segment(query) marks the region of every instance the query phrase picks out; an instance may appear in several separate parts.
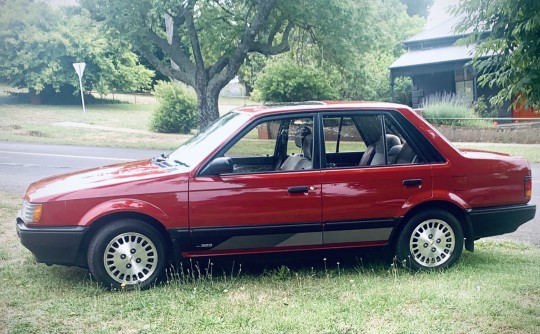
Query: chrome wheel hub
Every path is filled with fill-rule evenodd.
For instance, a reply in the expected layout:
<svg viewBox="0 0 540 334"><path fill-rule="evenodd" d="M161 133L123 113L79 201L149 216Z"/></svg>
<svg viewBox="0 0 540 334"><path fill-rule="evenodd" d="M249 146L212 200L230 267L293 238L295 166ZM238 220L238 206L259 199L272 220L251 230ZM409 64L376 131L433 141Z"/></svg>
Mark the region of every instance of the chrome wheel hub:
<svg viewBox="0 0 540 334"><path fill-rule="evenodd" d="M413 232L410 239L409 245L412 258L418 263L426 267L436 267L441 265L448 261L455 248L455 236L453 230L445 221L437 219L430 219L423 222L416 227Z"/></svg>
<svg viewBox="0 0 540 334"><path fill-rule="evenodd" d="M107 272L111 278L120 283L131 285L147 280L155 271L158 260L158 256L156 248L152 241L142 234L130 232L121 234L111 240L105 249L103 260L104 266Z"/></svg>

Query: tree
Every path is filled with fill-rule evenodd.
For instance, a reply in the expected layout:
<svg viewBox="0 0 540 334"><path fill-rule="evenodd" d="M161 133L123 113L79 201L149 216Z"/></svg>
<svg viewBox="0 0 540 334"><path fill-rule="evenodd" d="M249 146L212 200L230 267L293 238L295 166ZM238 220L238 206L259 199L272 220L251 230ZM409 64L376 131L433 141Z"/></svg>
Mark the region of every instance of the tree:
<svg viewBox="0 0 540 334"><path fill-rule="evenodd" d="M315 66L325 71L327 77L335 88L339 91L341 99L360 100L390 100L389 66L403 51L400 43L421 30L425 21L417 16L411 17L407 14L405 6L398 0L381 0L376 2L370 0L342 1L341 10L331 7L329 14L334 13L335 22L327 21L325 26L307 31L300 31L292 36L290 56L297 62L306 66ZM347 30L332 29L328 30L328 26L347 25Z"/></svg>
<svg viewBox="0 0 540 334"><path fill-rule="evenodd" d="M290 37L293 32L308 31L323 31L329 36L337 40L345 39L348 34L343 35L338 32L350 30L348 22L340 17L344 12L345 5L355 1L325 0L167 0L160 1L144 0L135 2L130 0L81 0L82 5L90 11L96 19L104 21L110 28L117 32L117 37L131 42L147 60L159 71L194 88L198 98L199 126L203 127L218 117L218 97L221 90L238 72L249 53L276 55L290 50ZM171 23L168 37L165 16ZM163 51L163 57L156 56L156 49Z"/></svg>
<svg viewBox="0 0 540 334"><path fill-rule="evenodd" d="M530 106L540 107L540 1L534 0L461 0L458 6L453 9L453 13L462 17L458 26L458 32L474 32L465 42L472 43L477 43L473 64L480 74L479 81L481 85L495 86L501 89L497 95L490 101L499 106L506 101L514 99L518 102L525 102Z"/></svg>
<svg viewBox="0 0 540 334"><path fill-rule="evenodd" d="M400 0L401 2L407 6L407 12L409 16L415 16L415 15L427 18L428 15L431 7L433 4L434 0Z"/></svg>
<svg viewBox="0 0 540 334"><path fill-rule="evenodd" d="M14 0L3 4L0 15L0 77L14 86L28 88L31 94L35 96L46 91L59 91L67 88L74 92L78 92L79 85L77 76L72 66L74 62L87 62L84 78L85 89L95 89L100 93L105 94L112 90L131 91L147 88L154 73L139 65L136 55L130 51L130 45L122 41L111 39L98 23L91 20L87 12L73 9L55 10L43 3L38 3L28 0ZM40 102L38 97L35 101Z"/></svg>
<svg viewBox="0 0 540 334"><path fill-rule="evenodd" d="M336 90L325 77L324 72L316 68L308 67L303 67L288 59L277 59L268 65L260 75L255 85L255 94L259 100L267 102L291 102L315 100L325 100L337 98Z"/></svg>

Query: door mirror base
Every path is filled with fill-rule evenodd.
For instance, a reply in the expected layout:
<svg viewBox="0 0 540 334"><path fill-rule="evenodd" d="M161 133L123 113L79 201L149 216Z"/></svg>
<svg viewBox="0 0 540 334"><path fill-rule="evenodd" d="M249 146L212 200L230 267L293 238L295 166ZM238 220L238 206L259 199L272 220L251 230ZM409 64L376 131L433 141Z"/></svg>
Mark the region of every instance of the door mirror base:
<svg viewBox="0 0 540 334"><path fill-rule="evenodd" d="M225 174L232 173L234 164L230 157L218 157L212 161L201 171L200 176L208 176Z"/></svg>

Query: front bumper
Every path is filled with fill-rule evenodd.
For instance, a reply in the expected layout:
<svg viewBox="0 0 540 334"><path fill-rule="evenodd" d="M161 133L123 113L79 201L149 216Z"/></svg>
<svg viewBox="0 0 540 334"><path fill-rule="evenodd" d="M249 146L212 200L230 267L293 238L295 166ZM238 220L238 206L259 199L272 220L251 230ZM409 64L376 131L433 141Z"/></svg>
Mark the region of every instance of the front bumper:
<svg viewBox="0 0 540 334"><path fill-rule="evenodd" d="M86 267L86 258L85 254L81 252L82 244L87 228L81 227L28 227L21 219L17 219L16 227L19 238L23 246L30 250L38 262L42 263Z"/></svg>
<svg viewBox="0 0 540 334"><path fill-rule="evenodd" d="M526 205L517 205L498 207L474 209L467 210L470 225L472 229L472 234L475 239L486 237L499 235L516 231L518 227L531 220L534 218L536 211L536 206L534 205L524 204Z"/></svg>

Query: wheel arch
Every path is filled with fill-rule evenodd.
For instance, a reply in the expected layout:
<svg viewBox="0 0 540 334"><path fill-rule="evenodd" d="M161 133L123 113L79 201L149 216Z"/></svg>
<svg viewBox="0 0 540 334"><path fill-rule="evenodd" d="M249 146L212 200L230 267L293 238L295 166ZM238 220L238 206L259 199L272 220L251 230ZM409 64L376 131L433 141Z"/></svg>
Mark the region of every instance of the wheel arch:
<svg viewBox="0 0 540 334"><path fill-rule="evenodd" d="M453 215L458 221L462 229L465 242L465 248L470 251L474 251L474 241L472 228L465 210L464 210L454 203L442 200L433 200L431 201L424 202L409 210L400 220L397 226L393 229L389 243L392 247L395 246L399 236L411 218L418 213L424 210L433 209L438 209L446 211Z"/></svg>
<svg viewBox="0 0 540 334"><path fill-rule="evenodd" d="M116 212L108 214L98 218L94 221L90 225L82 240L78 256L77 263L84 267L88 267L87 258L87 253L89 245L92 239L101 228L116 221L126 219L132 219L141 221L142 223L150 225L159 232L165 242L165 249L168 259L172 259L174 249L171 237L162 223L152 216L138 212L128 211L124 211L122 212Z"/></svg>

